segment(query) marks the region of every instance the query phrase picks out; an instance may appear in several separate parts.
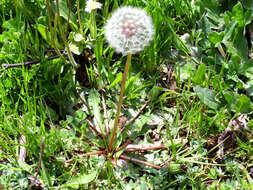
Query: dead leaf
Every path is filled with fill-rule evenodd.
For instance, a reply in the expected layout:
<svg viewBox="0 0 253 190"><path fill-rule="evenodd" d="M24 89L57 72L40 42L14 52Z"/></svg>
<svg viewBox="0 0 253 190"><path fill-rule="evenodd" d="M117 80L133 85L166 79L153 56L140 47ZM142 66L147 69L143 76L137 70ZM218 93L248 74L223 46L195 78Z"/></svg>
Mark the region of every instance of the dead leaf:
<svg viewBox="0 0 253 190"><path fill-rule="evenodd" d="M246 117L243 115L241 115L234 119L233 119L230 121L228 126L224 131L219 137L218 140L218 144L220 144L218 152L218 156L221 158L223 158L225 154L226 153L236 147L237 143L237 137L241 139L242 140L246 140L247 138L247 132L246 134L247 128L247 124Z"/></svg>

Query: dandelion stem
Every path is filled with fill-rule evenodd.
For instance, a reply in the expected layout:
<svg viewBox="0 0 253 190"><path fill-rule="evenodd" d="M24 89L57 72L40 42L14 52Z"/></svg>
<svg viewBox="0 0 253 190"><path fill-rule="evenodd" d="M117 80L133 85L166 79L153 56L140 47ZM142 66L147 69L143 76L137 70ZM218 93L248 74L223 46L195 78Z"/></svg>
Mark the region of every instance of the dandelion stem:
<svg viewBox="0 0 253 190"><path fill-rule="evenodd" d="M72 1L68 0L68 14L67 23L65 35L66 40L68 38L68 34L69 24L70 18L71 6L71 2Z"/></svg>
<svg viewBox="0 0 253 190"><path fill-rule="evenodd" d="M95 14L95 10L93 10L92 12L91 10L90 18L91 22L90 27L91 37L94 39L96 39L97 32L96 29L96 25Z"/></svg>
<svg viewBox="0 0 253 190"><path fill-rule="evenodd" d="M122 104L123 102L123 98L125 87L126 80L127 76L131 61L131 54L128 54L126 63L125 67L122 81L121 85L121 89L119 101L117 107L116 116L114 122L113 130L111 136L109 146L109 152L112 152L112 147L114 140L116 132L117 131L119 118Z"/></svg>
<svg viewBox="0 0 253 190"><path fill-rule="evenodd" d="M80 32L83 36L83 28L80 14L80 4L79 0L76 1L77 5L77 10L78 20L80 28Z"/></svg>

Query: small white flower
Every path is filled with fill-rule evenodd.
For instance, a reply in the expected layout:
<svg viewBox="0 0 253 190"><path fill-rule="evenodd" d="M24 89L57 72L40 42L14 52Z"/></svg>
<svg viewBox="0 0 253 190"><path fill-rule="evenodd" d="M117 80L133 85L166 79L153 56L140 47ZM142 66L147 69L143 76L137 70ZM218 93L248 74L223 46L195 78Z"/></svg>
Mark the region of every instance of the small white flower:
<svg viewBox="0 0 253 190"><path fill-rule="evenodd" d="M91 13L92 10L97 9L101 9L102 5L101 3L91 0L88 0L86 3L85 11Z"/></svg>
<svg viewBox="0 0 253 190"><path fill-rule="evenodd" d="M108 21L105 27L105 35L108 42L118 53L127 54L134 54L138 52L143 50L149 43L153 38L154 32L152 20L150 16L142 9L129 6L125 6L127 7L122 7L116 10Z"/></svg>

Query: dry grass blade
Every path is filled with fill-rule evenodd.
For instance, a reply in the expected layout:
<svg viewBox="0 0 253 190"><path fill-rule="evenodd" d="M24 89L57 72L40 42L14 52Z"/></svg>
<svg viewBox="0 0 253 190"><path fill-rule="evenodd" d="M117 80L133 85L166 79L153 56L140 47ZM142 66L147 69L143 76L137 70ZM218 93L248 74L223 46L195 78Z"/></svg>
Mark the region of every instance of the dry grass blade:
<svg viewBox="0 0 253 190"><path fill-rule="evenodd" d="M19 155L18 160L24 162L25 162L25 161L27 154L26 148L24 146L20 146ZM19 139L19 144L21 145L25 145L26 143L26 137L23 135L21 135Z"/></svg>

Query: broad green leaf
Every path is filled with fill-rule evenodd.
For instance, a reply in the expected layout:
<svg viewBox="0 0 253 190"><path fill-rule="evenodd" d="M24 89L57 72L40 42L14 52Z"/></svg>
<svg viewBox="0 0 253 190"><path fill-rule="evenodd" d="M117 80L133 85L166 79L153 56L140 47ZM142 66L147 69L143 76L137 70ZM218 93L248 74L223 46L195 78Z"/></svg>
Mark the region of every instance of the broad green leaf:
<svg viewBox="0 0 253 190"><path fill-rule="evenodd" d="M96 39L96 44L94 49L95 57L96 55L97 65L98 67L97 68L99 73L101 72L103 61L103 41L104 43L103 39L104 40L102 36L98 36ZM102 85L100 89L104 88L102 87Z"/></svg>
<svg viewBox="0 0 253 190"><path fill-rule="evenodd" d="M182 169L182 164L180 164L175 162L171 162L162 169L166 169L169 173L171 175L181 174L185 172L186 171Z"/></svg>
<svg viewBox="0 0 253 190"><path fill-rule="evenodd" d="M213 90L211 90L207 88L202 88L202 87L198 85L197 87L196 85L195 91L197 95L204 104L213 109L218 110L221 105L221 103L216 100L217 92Z"/></svg>
<svg viewBox="0 0 253 190"><path fill-rule="evenodd" d="M234 73L235 71L237 74L240 65L241 63L241 58L237 55L233 55L231 58L231 59L228 64L228 68L230 72L230 73Z"/></svg>
<svg viewBox="0 0 253 190"><path fill-rule="evenodd" d="M206 65L205 64L201 64L199 68L193 78L194 83L199 85L202 84L203 81L205 81Z"/></svg>
<svg viewBox="0 0 253 190"><path fill-rule="evenodd" d="M220 10L219 1L217 0L201 0L201 1L207 9L211 10L212 11L217 14L221 11Z"/></svg>
<svg viewBox="0 0 253 190"><path fill-rule="evenodd" d="M97 170L96 170L91 173L87 175L81 174L79 174L79 175L75 177L71 180L62 185L62 187L70 187L75 189L79 189L79 186L85 184L87 184L91 182L96 178L97 174Z"/></svg>
<svg viewBox="0 0 253 190"><path fill-rule="evenodd" d="M4 28L10 30L14 30L16 32L20 32L22 33L25 29L25 22L17 19L16 18L12 18L14 19L11 19L7 21L4 22L2 26Z"/></svg>
<svg viewBox="0 0 253 190"><path fill-rule="evenodd" d="M79 33L75 33L74 36L74 41L76 42L80 42L86 39L82 36L83 35Z"/></svg>
<svg viewBox="0 0 253 190"><path fill-rule="evenodd" d="M208 19L206 16L204 16L200 19L199 24L199 26L206 36L207 36L212 32L211 27L212 29L213 25Z"/></svg>
<svg viewBox="0 0 253 190"><path fill-rule="evenodd" d="M122 77L122 73L121 72L117 74L117 76L114 81L110 84L109 89L113 87L121 81Z"/></svg>
<svg viewBox="0 0 253 190"><path fill-rule="evenodd" d="M236 110L237 113L243 112L241 113L249 111L251 103L250 100L250 98L245 95L242 95L236 102L234 106Z"/></svg>
<svg viewBox="0 0 253 190"><path fill-rule="evenodd" d="M223 91L223 95L227 103L228 107L231 111L235 111L234 106L234 104L239 97L240 97L239 95L233 92L229 91Z"/></svg>
<svg viewBox="0 0 253 190"><path fill-rule="evenodd" d="M83 49L83 48L80 44L72 42L69 44L69 47L72 53L73 52L75 54L80 55L82 53Z"/></svg>
<svg viewBox="0 0 253 190"><path fill-rule="evenodd" d="M248 67L250 68L247 68L245 75L247 77L251 79L252 81L253 79L253 67Z"/></svg>
<svg viewBox="0 0 253 190"><path fill-rule="evenodd" d="M243 60L248 60L248 43L245 37L244 33L244 29L242 28L238 28L236 32L237 32L237 34L234 39L234 46L237 50L239 54Z"/></svg>
<svg viewBox="0 0 253 190"><path fill-rule="evenodd" d="M253 59L251 59L249 60L244 62L240 64L238 69L238 73L243 74L247 72L250 68L253 68Z"/></svg>
<svg viewBox="0 0 253 190"><path fill-rule="evenodd" d="M219 29L220 26L219 25L223 20L219 15L212 11L208 10L207 11L206 16L210 22L210 24L211 22L213 26L212 29Z"/></svg>
<svg viewBox="0 0 253 190"><path fill-rule="evenodd" d="M250 24L253 17L253 10L247 10L244 15L244 17L245 25L246 25Z"/></svg>
<svg viewBox="0 0 253 190"><path fill-rule="evenodd" d="M244 17L243 7L241 3L239 2L233 7L232 12L234 16L233 15L232 19L238 22L239 27L243 27L245 26Z"/></svg>
<svg viewBox="0 0 253 190"><path fill-rule="evenodd" d="M89 94L88 103L90 107L91 107L94 115L95 124L99 126L101 129L102 125L101 116L100 110L101 112L100 105L100 94L94 89L92 89Z"/></svg>
<svg viewBox="0 0 253 190"><path fill-rule="evenodd" d="M234 92L228 91L224 91L223 94L231 111L239 113L242 112L242 113L250 111L252 108L252 104L250 100L250 98L245 95L240 95Z"/></svg>
<svg viewBox="0 0 253 190"><path fill-rule="evenodd" d="M243 0L243 6L245 9L249 9L253 11L253 5L252 0Z"/></svg>
<svg viewBox="0 0 253 190"><path fill-rule="evenodd" d="M196 69L196 64L192 61L188 61L178 69L181 72L177 73L180 75L176 77L179 77L179 80L182 81L186 80L190 77L191 77L192 72Z"/></svg>
<svg viewBox="0 0 253 190"><path fill-rule="evenodd" d="M247 95L251 97L253 97L253 85L251 85L247 88L246 89Z"/></svg>
<svg viewBox="0 0 253 190"><path fill-rule="evenodd" d="M143 127L149 120L150 116L150 112L148 112L146 113L139 118L135 121L133 129L131 130L132 134L131 136L132 138L136 138L139 134L141 131Z"/></svg>
<svg viewBox="0 0 253 190"><path fill-rule="evenodd" d="M246 39L243 33L244 29L245 28L240 28L236 27L233 35L232 40L223 40L224 43L227 49L227 52L232 54L233 55L237 55L241 57L243 61L249 60L248 59L248 44Z"/></svg>
<svg viewBox="0 0 253 190"><path fill-rule="evenodd" d="M75 121L76 119L79 123L80 122L86 119L87 115L86 114L83 110L82 108L78 110L75 112Z"/></svg>
<svg viewBox="0 0 253 190"><path fill-rule="evenodd" d="M225 28L223 42L227 41L231 41L232 35L235 28L237 24L237 22L236 21L232 21L231 24L230 22L228 26L227 24L226 30Z"/></svg>
<svg viewBox="0 0 253 190"><path fill-rule="evenodd" d="M212 32L208 37L209 41L215 45L216 48L219 43L220 45L221 40L222 41L224 34L224 32L222 32L219 34L216 32Z"/></svg>
<svg viewBox="0 0 253 190"><path fill-rule="evenodd" d="M41 24L37 24L37 28L43 38L47 41L48 40L46 32L46 26L45 26Z"/></svg>
<svg viewBox="0 0 253 190"><path fill-rule="evenodd" d="M217 173L215 169L213 168L211 168L208 175L211 177L209 178L216 179L217 177Z"/></svg>
<svg viewBox="0 0 253 190"><path fill-rule="evenodd" d="M253 78L252 76L251 80L248 81L244 86L244 87L246 91L248 96L253 97Z"/></svg>

